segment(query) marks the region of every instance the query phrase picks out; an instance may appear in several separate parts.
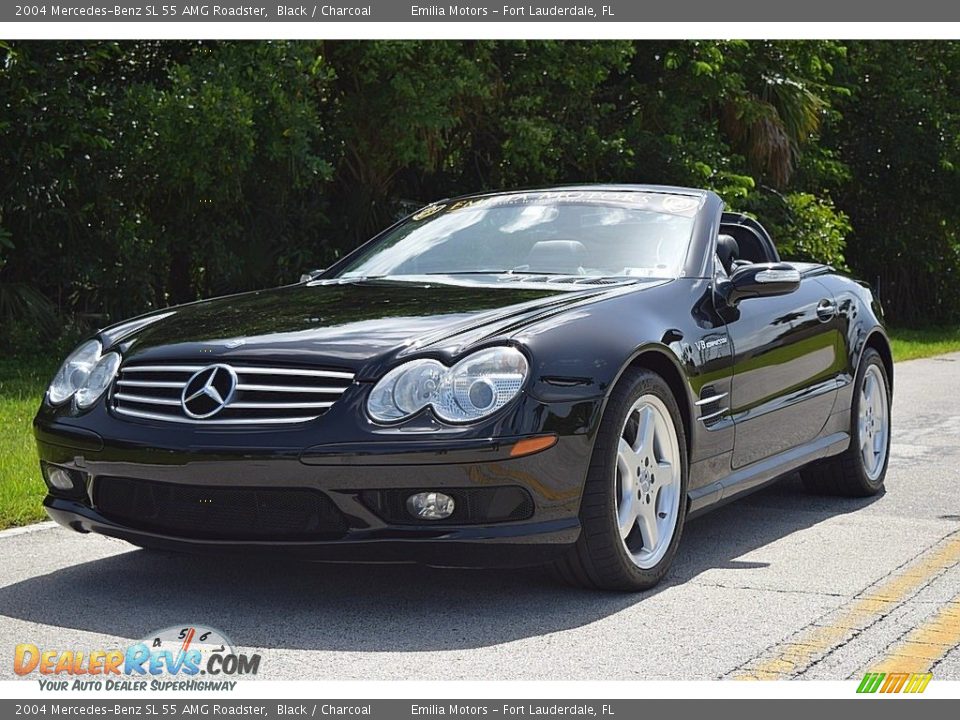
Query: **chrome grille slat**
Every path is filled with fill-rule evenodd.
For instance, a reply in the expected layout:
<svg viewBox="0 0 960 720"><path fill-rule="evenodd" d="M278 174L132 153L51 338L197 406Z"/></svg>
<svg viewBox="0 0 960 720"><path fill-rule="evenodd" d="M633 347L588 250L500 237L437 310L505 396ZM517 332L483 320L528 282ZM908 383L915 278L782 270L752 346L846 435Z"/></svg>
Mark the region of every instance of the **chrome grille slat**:
<svg viewBox="0 0 960 720"><path fill-rule="evenodd" d="M113 396L116 400L127 401L136 403L153 404L173 406L180 407L180 401L166 398L142 396L123 393L117 393Z"/></svg>
<svg viewBox="0 0 960 720"><path fill-rule="evenodd" d="M315 419L316 416L288 418L266 418L254 420L248 419L220 419L214 418L198 420L183 416L179 417L171 415L138 411L115 407L115 412L128 416L149 419L188 424L208 425L217 424L224 425L275 424L301 422L305 422Z"/></svg>
<svg viewBox="0 0 960 720"><path fill-rule="evenodd" d="M117 381L118 385L133 387L143 387L148 388L152 387L173 388L182 389L186 383L184 382L170 382L125 380L122 379Z"/></svg>
<svg viewBox="0 0 960 720"><path fill-rule="evenodd" d="M234 366L234 370L239 374L257 374L290 375L308 377L321 377L338 378L352 381L354 375L351 373L338 371L316 370L305 370L285 368L272 368L254 367Z"/></svg>
<svg viewBox="0 0 960 720"><path fill-rule="evenodd" d="M325 387L293 386L275 385L250 384L241 383L237 385L237 391L243 391L266 392L284 392L332 394L334 393L338 394L343 392L343 388Z"/></svg>
<svg viewBox="0 0 960 720"><path fill-rule="evenodd" d="M178 365L163 366L153 365L145 365L143 366L133 366L123 369L127 372L173 372L194 373L206 367L202 365L193 366L185 365L184 366Z"/></svg>
<svg viewBox="0 0 960 720"><path fill-rule="evenodd" d="M209 417L192 417L185 412L181 402L181 394L194 375L214 365L228 365L224 362L202 365L182 363L158 364L154 363L121 367L110 397L111 410L120 417L204 426L272 425L302 423L314 420L326 413L339 397L353 382L354 374L342 370L238 365L229 365L236 376L235 391L227 404L217 413Z"/></svg>
<svg viewBox="0 0 960 720"><path fill-rule="evenodd" d="M302 402L281 403L261 402L239 402L231 403L229 407L235 409L296 409L319 408L328 408L334 404L333 401L312 403Z"/></svg>

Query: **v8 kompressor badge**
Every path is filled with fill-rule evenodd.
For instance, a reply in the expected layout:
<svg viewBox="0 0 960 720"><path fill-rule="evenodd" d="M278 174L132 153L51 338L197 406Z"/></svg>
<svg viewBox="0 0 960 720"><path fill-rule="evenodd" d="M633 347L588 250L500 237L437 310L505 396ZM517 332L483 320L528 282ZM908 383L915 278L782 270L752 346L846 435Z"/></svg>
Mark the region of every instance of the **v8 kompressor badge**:
<svg viewBox="0 0 960 720"><path fill-rule="evenodd" d="M232 690L236 684L235 677L258 674L261 658L259 654L238 653L230 639L219 630L196 624L162 628L125 648L99 649L48 649L29 643L17 644L14 656L14 672L21 676L37 675L42 690Z"/></svg>

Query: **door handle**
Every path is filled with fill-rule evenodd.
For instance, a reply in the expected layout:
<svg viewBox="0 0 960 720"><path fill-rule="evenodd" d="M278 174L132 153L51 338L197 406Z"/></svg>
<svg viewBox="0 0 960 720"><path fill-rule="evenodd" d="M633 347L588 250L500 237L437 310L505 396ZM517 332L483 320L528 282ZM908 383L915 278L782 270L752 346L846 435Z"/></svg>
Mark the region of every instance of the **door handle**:
<svg viewBox="0 0 960 720"><path fill-rule="evenodd" d="M836 315L837 311L837 306L834 301L827 299L821 299L818 304L816 312L819 319L823 322L828 321Z"/></svg>

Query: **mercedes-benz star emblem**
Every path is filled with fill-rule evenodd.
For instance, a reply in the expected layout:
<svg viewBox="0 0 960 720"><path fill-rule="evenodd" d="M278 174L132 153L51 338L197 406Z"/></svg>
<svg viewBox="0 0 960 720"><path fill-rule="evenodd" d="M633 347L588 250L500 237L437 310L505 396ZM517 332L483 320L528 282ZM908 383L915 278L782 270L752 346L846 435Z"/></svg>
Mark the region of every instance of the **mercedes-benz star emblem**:
<svg viewBox="0 0 960 720"><path fill-rule="evenodd" d="M209 418L218 413L229 404L233 397L237 388L238 380L236 373L230 366L222 364L216 364L204 368L195 373L188 381L181 394L181 404L186 415L195 419Z"/></svg>

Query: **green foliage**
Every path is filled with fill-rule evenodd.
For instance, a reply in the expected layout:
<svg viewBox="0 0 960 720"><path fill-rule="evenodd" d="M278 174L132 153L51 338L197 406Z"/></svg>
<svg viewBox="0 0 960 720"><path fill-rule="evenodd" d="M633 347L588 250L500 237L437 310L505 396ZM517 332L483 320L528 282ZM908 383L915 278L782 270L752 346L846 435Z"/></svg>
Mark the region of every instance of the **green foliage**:
<svg viewBox="0 0 960 720"><path fill-rule="evenodd" d="M795 192L782 195L774 192L766 191L751 195L742 209L762 218L765 226L774 238L780 254L784 259L827 263L841 270L848 269L844 255L847 238L851 231L851 224L846 214L838 210L828 195L820 197L804 192Z"/></svg>
<svg viewBox="0 0 960 720"><path fill-rule="evenodd" d="M895 43L853 42L838 72L852 90L850 96L836 103L837 114L824 136L850 168L852 177L835 195L838 205L848 213L854 229L847 252L852 267L877 285L891 316L901 323L957 323L960 319L960 208L954 200L960 190L960 45L948 42L908 41Z"/></svg>
<svg viewBox="0 0 960 720"><path fill-rule="evenodd" d="M0 98L9 112L0 129L0 216L15 246L3 275L28 279L63 311L105 313L117 318L155 307L241 287L281 281L288 257L301 253L309 237L319 235L326 220L322 188L332 175L321 115L326 85L323 64L314 45L294 43L44 43L11 43L0 70ZM325 248L312 244L311 262L319 262Z"/></svg>
<svg viewBox="0 0 960 720"><path fill-rule="evenodd" d="M845 268L844 251L847 237L852 230L848 216L837 209L829 197L819 198L809 193L791 193L785 197L788 210L786 221L783 225L776 224L771 231L781 238L777 248L785 258L812 260L829 264L840 269Z"/></svg>
<svg viewBox="0 0 960 720"><path fill-rule="evenodd" d="M39 521L45 517L42 505L45 487L38 471L39 463L31 422L45 390L56 368L49 357L37 357L9 359L0 356L0 529Z"/></svg>
<svg viewBox="0 0 960 720"><path fill-rule="evenodd" d="M922 328L889 328L892 353L896 362L939 355L954 352L960 352L960 329L956 326L930 326Z"/></svg>
<svg viewBox="0 0 960 720"><path fill-rule="evenodd" d="M960 165L960 51L955 44L927 42L739 41L485 41L191 42L0 42L0 344L34 346L56 340L56 316L95 325L175 302L294 280L304 268L324 266L414 206L442 197L479 190L580 182L648 182L713 188L734 208L753 213L770 228L784 256L830 262L878 282L890 315L900 321L960 319L960 212L954 202Z"/></svg>

